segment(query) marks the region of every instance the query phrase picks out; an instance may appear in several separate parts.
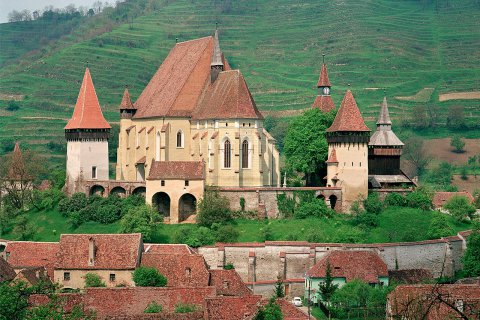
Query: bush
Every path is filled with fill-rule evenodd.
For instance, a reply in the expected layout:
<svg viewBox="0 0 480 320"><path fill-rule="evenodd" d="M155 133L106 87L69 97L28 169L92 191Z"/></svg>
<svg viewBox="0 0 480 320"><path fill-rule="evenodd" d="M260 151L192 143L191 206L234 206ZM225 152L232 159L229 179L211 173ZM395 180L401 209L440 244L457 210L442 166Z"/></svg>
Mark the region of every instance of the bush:
<svg viewBox="0 0 480 320"><path fill-rule="evenodd" d="M419 188L418 189L410 193L406 196L406 202L407 206L413 208L417 208L426 211L431 209L432 207L432 198L430 194L426 190Z"/></svg>
<svg viewBox="0 0 480 320"><path fill-rule="evenodd" d="M383 205L381 201L379 199L378 193L374 192L373 193L369 193L367 198L364 202L364 207L367 212L372 214L376 214L377 215L381 213L383 209Z"/></svg>
<svg viewBox="0 0 480 320"><path fill-rule="evenodd" d="M156 225L160 224L162 219L158 212L154 209L147 205L143 204L142 206L135 208L130 209L122 218L120 222L121 227L120 230L121 233L142 233L143 237L145 241L151 241Z"/></svg>
<svg viewBox="0 0 480 320"><path fill-rule="evenodd" d="M462 196L454 196L442 207L447 210L448 210L451 215L459 222L467 222L474 218L473 217L476 211L475 207L471 204L466 197Z"/></svg>
<svg viewBox="0 0 480 320"><path fill-rule="evenodd" d="M227 198L220 195L217 189L210 188L205 191L203 199L199 200L198 207L199 212L197 217L197 221L200 226L210 227L214 223L224 223L231 220L231 215L229 201Z"/></svg>
<svg viewBox="0 0 480 320"><path fill-rule="evenodd" d="M280 217L284 218L288 218L293 216L295 211L296 201L295 197L289 197L284 193L279 193L281 194L277 194L277 205L279 212Z"/></svg>
<svg viewBox="0 0 480 320"><path fill-rule="evenodd" d="M227 263L224 267L223 269L226 270L233 270L235 269L233 264L231 263Z"/></svg>
<svg viewBox="0 0 480 320"><path fill-rule="evenodd" d="M317 199L315 198L309 201L301 201L297 208L295 210L294 217L298 219L304 219L308 217L315 217L319 218L324 217L330 217L333 215L332 210L327 207L323 199Z"/></svg>
<svg viewBox="0 0 480 320"><path fill-rule="evenodd" d="M444 214L438 213L435 216L432 220L428 229L427 235L429 239L436 239L453 234L453 230L451 226L448 224L448 220L446 216Z"/></svg>
<svg viewBox="0 0 480 320"><path fill-rule="evenodd" d="M233 243L237 242L240 234L239 232L234 226L230 225L224 225L226 226L221 226L217 229L216 234L216 240L217 242L228 243Z"/></svg>
<svg viewBox="0 0 480 320"><path fill-rule="evenodd" d="M8 104L6 108L7 111L11 111L11 112L19 110L20 108L19 104L14 100L10 100L8 103Z"/></svg>
<svg viewBox="0 0 480 320"><path fill-rule="evenodd" d="M98 274L94 273L88 273L86 274L85 275L85 286L86 288L91 287L106 287L106 284L102 281L100 276Z"/></svg>
<svg viewBox="0 0 480 320"><path fill-rule="evenodd" d="M274 240L273 232L272 231L269 225L265 225L265 227L261 228L261 240L264 241L270 241Z"/></svg>
<svg viewBox="0 0 480 320"><path fill-rule="evenodd" d="M149 303L147 307L144 311L144 313L159 313L163 311L163 309L162 305L158 304L154 301L153 301Z"/></svg>
<svg viewBox="0 0 480 320"><path fill-rule="evenodd" d="M183 243L195 248L205 245L210 245L215 242L215 238L211 230L205 227L191 226L193 227L184 227L179 229L174 233L173 237L174 243Z"/></svg>
<svg viewBox="0 0 480 320"><path fill-rule="evenodd" d="M472 233L467 239L467 248L464 255L462 259L463 265L463 272L466 277L476 277L480 276L480 232L477 230Z"/></svg>
<svg viewBox="0 0 480 320"><path fill-rule="evenodd" d="M378 226L378 216L369 212L366 212L362 214L357 214L352 220L353 225L356 226L360 226L368 228L374 227L373 228Z"/></svg>
<svg viewBox="0 0 480 320"><path fill-rule="evenodd" d="M99 207L94 217L94 221L101 222L99 223L107 224L112 223L118 220L121 216L121 207L111 204L110 205L106 205L100 206Z"/></svg>
<svg viewBox="0 0 480 320"><path fill-rule="evenodd" d="M62 215L62 216L67 217L72 213L76 211L80 211L83 208L87 206L88 200L85 194L83 193L74 193L70 198L66 198L60 201L58 205L58 209Z"/></svg>
<svg viewBox="0 0 480 320"><path fill-rule="evenodd" d="M159 273L157 269L150 267L138 267L133 273L133 280L136 286L143 287L162 287L166 286L167 282L167 278L160 273Z"/></svg>
<svg viewBox="0 0 480 320"><path fill-rule="evenodd" d="M406 200L404 196L402 194L394 192L395 193L390 193L386 196L385 200L385 204L388 206L406 206Z"/></svg>
<svg viewBox="0 0 480 320"><path fill-rule="evenodd" d="M51 210L57 206L59 202L66 198L65 194L61 190L53 188L50 188L43 191L37 190L33 190L33 197L36 207L41 210L44 209Z"/></svg>
<svg viewBox="0 0 480 320"><path fill-rule="evenodd" d="M460 136L456 135L455 137L454 135L451 139L450 145L454 148L454 152L459 153L465 152L464 151L465 143L463 139Z"/></svg>
<svg viewBox="0 0 480 320"><path fill-rule="evenodd" d="M275 297L271 297L269 301L264 307L260 307L254 317L253 320L281 320L283 319L283 315L280 307L276 302L276 301Z"/></svg>
<svg viewBox="0 0 480 320"><path fill-rule="evenodd" d="M187 313L194 312L197 310L197 306L193 304L183 303L177 303L175 306L175 313Z"/></svg>

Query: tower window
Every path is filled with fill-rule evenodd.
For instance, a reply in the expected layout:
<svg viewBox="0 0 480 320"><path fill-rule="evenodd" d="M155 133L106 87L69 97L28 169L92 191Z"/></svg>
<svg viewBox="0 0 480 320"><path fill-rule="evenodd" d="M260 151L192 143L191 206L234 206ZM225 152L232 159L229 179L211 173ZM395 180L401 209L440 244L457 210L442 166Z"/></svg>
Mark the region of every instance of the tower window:
<svg viewBox="0 0 480 320"><path fill-rule="evenodd" d="M231 144L229 140L227 139L224 143L224 168L230 168L231 166Z"/></svg>
<svg viewBox="0 0 480 320"><path fill-rule="evenodd" d="M184 144L183 146L183 133L180 129L177 133L176 140L177 138L176 144L177 148L183 148Z"/></svg>
<svg viewBox="0 0 480 320"><path fill-rule="evenodd" d="M96 166L92 166L92 179L97 179L97 168Z"/></svg>
<svg viewBox="0 0 480 320"><path fill-rule="evenodd" d="M65 281L69 281L70 279L70 272L64 272L64 278L63 276L64 280Z"/></svg>
<svg viewBox="0 0 480 320"><path fill-rule="evenodd" d="M248 168L249 166L249 158L248 154L249 152L248 147L249 149L249 144L247 140L244 140L242 143L242 168Z"/></svg>
<svg viewBox="0 0 480 320"><path fill-rule="evenodd" d="M161 186L165 186L165 180L161 180Z"/></svg>
<svg viewBox="0 0 480 320"><path fill-rule="evenodd" d="M352 162L352 168L354 166L354 162Z"/></svg>
<svg viewBox="0 0 480 320"><path fill-rule="evenodd" d="M116 279L116 275L113 273L112 272L109 276L109 280L112 282L114 282Z"/></svg>
<svg viewBox="0 0 480 320"><path fill-rule="evenodd" d="M189 186L189 180L185 180L184 183L184 184L186 187Z"/></svg>

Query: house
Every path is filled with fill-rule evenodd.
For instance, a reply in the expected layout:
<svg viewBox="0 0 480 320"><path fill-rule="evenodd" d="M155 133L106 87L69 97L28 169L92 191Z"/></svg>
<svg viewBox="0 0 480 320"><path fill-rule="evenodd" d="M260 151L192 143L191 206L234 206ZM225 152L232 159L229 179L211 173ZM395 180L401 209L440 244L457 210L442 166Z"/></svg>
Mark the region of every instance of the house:
<svg viewBox="0 0 480 320"><path fill-rule="evenodd" d="M84 288L84 276L88 273L95 273L104 281L107 287L113 287L121 285L126 286L133 286L132 273L140 264L141 255L143 250L142 236L139 234L62 234L60 238L58 254L54 266L54 281L66 288Z"/></svg>
<svg viewBox="0 0 480 320"><path fill-rule="evenodd" d="M55 242L44 242L22 241L8 241L5 246L4 255L6 260L12 267L15 271L17 273L24 269L40 267L45 267L49 278L53 280L54 276L54 266L59 248L59 243Z"/></svg>
<svg viewBox="0 0 480 320"><path fill-rule="evenodd" d="M444 205L455 196L464 197L468 200L469 204L474 202L474 197L467 191L462 191L460 192L435 192L434 197L433 195L432 203L435 210L442 210Z"/></svg>
<svg viewBox="0 0 480 320"><path fill-rule="evenodd" d="M48 276L46 269L43 267L35 267L31 268L27 268L20 270L13 280L14 281L23 282L29 286L33 286L39 284L40 282L47 283L51 283L51 281L49 277Z"/></svg>
<svg viewBox="0 0 480 320"><path fill-rule="evenodd" d="M388 286L389 282L388 271L386 263L382 260L378 254L373 251L347 250L336 250L330 252L320 260L306 273L305 286L305 297L309 296L310 289L310 296L313 302L317 302L319 298L319 285L325 281L327 270L329 264L334 283L341 287L350 281L355 279L363 281L374 286Z"/></svg>
<svg viewBox="0 0 480 320"><path fill-rule="evenodd" d="M209 270L210 274L209 285L215 287L217 292L217 296L247 296L252 294L250 290L242 280L240 276L234 269L230 270L218 269Z"/></svg>
<svg viewBox="0 0 480 320"><path fill-rule="evenodd" d="M445 319L480 319L480 285L478 284L434 284L412 285L401 285L396 287L387 297L387 319L424 319L428 320Z"/></svg>

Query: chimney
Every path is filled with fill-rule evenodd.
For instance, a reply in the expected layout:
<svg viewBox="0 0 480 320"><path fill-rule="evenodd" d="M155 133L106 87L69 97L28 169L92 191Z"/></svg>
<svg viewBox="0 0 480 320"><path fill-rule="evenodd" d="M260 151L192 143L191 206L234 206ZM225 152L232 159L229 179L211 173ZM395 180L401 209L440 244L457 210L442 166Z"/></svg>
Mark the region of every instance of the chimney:
<svg viewBox="0 0 480 320"><path fill-rule="evenodd" d="M93 237L90 237L89 240L89 249L88 262L88 266L94 266L95 256L95 243Z"/></svg>

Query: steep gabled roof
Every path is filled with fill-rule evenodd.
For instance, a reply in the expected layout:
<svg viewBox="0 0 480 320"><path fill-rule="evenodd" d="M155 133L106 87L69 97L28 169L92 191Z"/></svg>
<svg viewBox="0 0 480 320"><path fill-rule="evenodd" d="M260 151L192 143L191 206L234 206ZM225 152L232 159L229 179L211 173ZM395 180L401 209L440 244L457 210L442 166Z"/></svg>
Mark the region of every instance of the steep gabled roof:
<svg viewBox="0 0 480 320"><path fill-rule="evenodd" d="M64 129L110 129L110 126L103 116L88 67L85 72L84 76L73 114L71 119L70 119Z"/></svg>
<svg viewBox="0 0 480 320"><path fill-rule="evenodd" d="M347 90L341 105L338 111L333 123L326 131L329 132L369 132L370 130L365 124L362 116L351 91Z"/></svg>
<svg viewBox="0 0 480 320"><path fill-rule="evenodd" d="M152 160L151 168L147 180L162 180L167 179L190 180L200 180L204 179L204 162L200 161L158 161Z"/></svg>
<svg viewBox="0 0 480 320"><path fill-rule="evenodd" d="M229 119L233 118L238 119L263 119L263 116L257 108L243 76L239 70L232 70L219 73L218 77L214 83L209 85L205 93L202 97L193 115L193 119Z"/></svg>
<svg viewBox="0 0 480 320"><path fill-rule="evenodd" d="M376 124L379 125L391 125L392 123L390 118L388 108L387 99L388 98L384 97L381 107L380 114Z"/></svg>
<svg viewBox="0 0 480 320"><path fill-rule="evenodd" d="M210 80L210 72L214 43L214 39L211 35L203 38L177 43L172 49L135 103L138 110L133 118L143 118L167 116L189 117L194 109L205 86L206 82Z"/></svg>
<svg viewBox="0 0 480 320"><path fill-rule="evenodd" d="M327 163L337 163L339 162L336 155L336 150L337 149L333 148L332 152L331 152L329 157L326 162Z"/></svg>
<svg viewBox="0 0 480 320"><path fill-rule="evenodd" d="M318 108L322 111L324 112L328 112L336 109L332 98L330 95L317 95L317 96L312 105L312 108Z"/></svg>
<svg viewBox="0 0 480 320"><path fill-rule="evenodd" d="M45 267L50 278L53 279L53 268L59 248L59 242L43 242L21 241L11 241L13 242L8 242L5 251L8 255L7 262L15 269L20 269L32 267Z"/></svg>
<svg viewBox="0 0 480 320"><path fill-rule="evenodd" d="M245 284L242 280L240 276L235 270L213 269L214 270L209 270L210 274L210 279L209 286L213 286L216 287L217 295L230 296L244 296L252 294Z"/></svg>
<svg viewBox="0 0 480 320"><path fill-rule="evenodd" d="M128 90L126 87L125 89L120 106L120 109L136 109L133 104Z"/></svg>
<svg viewBox="0 0 480 320"><path fill-rule="evenodd" d="M325 64L322 64L321 72L319 78L317 85L317 87L331 87L331 84L328 77L327 69Z"/></svg>

